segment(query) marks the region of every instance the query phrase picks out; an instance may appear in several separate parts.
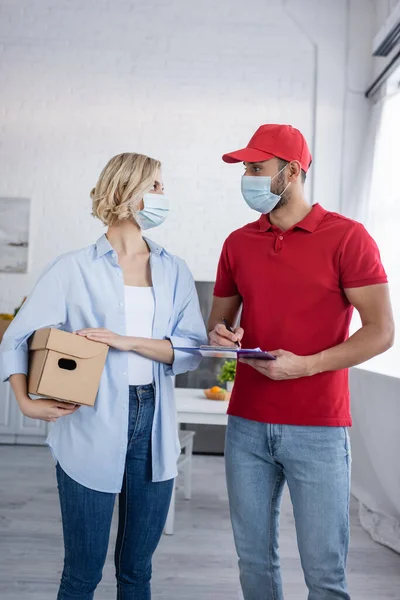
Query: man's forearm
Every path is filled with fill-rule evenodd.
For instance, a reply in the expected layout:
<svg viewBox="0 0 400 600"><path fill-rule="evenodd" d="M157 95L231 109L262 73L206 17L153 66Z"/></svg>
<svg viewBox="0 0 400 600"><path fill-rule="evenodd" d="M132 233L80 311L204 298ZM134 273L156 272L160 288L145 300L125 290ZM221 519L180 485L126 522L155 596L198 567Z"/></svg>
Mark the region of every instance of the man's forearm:
<svg viewBox="0 0 400 600"><path fill-rule="evenodd" d="M225 319L231 327L235 327L237 323L242 302L241 296L234 296L232 297L224 298L214 297L213 304L207 328L210 333L217 325L222 323L222 319Z"/></svg>
<svg viewBox="0 0 400 600"><path fill-rule="evenodd" d="M394 337L394 326L383 327L372 323L363 326L347 340L343 343L312 356L307 357L309 364L309 375L313 375L324 372L344 369L359 365L389 349L393 345Z"/></svg>

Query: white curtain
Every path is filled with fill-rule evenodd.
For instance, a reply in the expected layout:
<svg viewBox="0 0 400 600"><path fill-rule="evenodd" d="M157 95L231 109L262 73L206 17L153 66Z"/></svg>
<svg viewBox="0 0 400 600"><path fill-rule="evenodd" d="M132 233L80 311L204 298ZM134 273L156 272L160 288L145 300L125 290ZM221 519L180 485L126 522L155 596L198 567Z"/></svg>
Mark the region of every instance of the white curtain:
<svg viewBox="0 0 400 600"><path fill-rule="evenodd" d="M371 202L371 187L372 183L374 162L376 153L376 144L379 134L382 118L383 100L380 100L373 104L371 108L370 119L364 142L363 151L358 164L358 169L353 180L354 184L354 189L349 200L346 199L346 216L366 224L368 220Z"/></svg>
<svg viewBox="0 0 400 600"><path fill-rule="evenodd" d="M390 351L363 365L363 369L353 369L351 380L352 408L354 423L351 434L353 450L353 474L352 493L359 501L359 514L361 523L375 541L385 545L400 553L400 345L396 344ZM383 262L388 275L397 330L400 338L400 203L400 92L389 96L374 105L361 164L361 173L356 180L360 192L354 197L349 216L363 223L376 241L380 249ZM359 328L359 319L355 318L351 330Z"/></svg>

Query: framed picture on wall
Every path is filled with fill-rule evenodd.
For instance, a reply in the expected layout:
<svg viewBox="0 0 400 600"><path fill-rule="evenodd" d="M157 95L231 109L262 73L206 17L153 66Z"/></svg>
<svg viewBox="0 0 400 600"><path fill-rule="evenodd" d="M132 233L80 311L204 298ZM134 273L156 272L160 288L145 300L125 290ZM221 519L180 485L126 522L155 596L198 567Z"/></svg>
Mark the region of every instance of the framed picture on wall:
<svg viewBox="0 0 400 600"><path fill-rule="evenodd" d="M0 272L7 273L26 273L28 266L29 234L30 200L26 198L3 198L0 198Z"/></svg>

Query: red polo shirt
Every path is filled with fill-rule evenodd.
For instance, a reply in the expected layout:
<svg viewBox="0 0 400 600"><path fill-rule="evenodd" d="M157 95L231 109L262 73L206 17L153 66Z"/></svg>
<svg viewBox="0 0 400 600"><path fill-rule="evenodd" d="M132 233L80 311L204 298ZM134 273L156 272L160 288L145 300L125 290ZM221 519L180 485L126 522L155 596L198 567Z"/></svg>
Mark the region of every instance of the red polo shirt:
<svg viewBox="0 0 400 600"><path fill-rule="evenodd" d="M214 294L219 297L229 297L239 294L243 301L241 324L244 330L243 347L270 350L284 349L299 355L312 355L344 342L348 337L353 308L344 294L344 289L387 283L387 279L376 244L362 225L335 213L329 212L316 203L305 219L284 233L270 223L267 215L262 215L260 219L232 233L225 242L220 259ZM311 377L280 381L271 380L247 365L238 362L237 375L228 413L256 421L281 424L327 426L351 426L348 379L348 370L322 373Z"/></svg>

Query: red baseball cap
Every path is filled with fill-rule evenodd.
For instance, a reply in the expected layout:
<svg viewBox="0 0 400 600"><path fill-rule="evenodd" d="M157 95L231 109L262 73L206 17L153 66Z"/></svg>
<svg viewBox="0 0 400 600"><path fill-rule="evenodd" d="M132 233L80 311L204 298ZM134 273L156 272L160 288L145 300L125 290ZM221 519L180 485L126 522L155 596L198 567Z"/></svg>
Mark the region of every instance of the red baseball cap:
<svg viewBox="0 0 400 600"><path fill-rule="evenodd" d="M275 157L290 162L295 160L299 162L303 171L307 172L312 161L312 157L305 139L299 130L289 125L270 124L266 124L259 127L245 148L223 155L223 159L226 163L249 162L249 163L266 161Z"/></svg>

